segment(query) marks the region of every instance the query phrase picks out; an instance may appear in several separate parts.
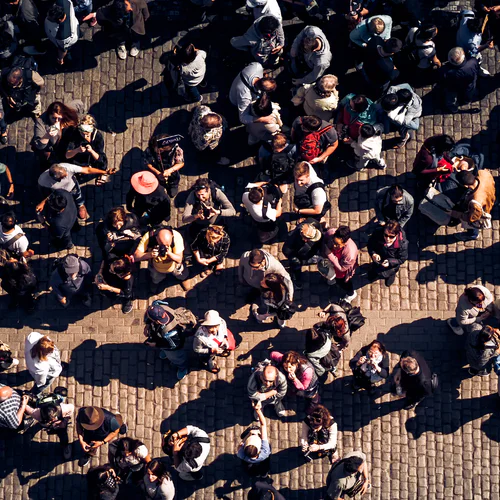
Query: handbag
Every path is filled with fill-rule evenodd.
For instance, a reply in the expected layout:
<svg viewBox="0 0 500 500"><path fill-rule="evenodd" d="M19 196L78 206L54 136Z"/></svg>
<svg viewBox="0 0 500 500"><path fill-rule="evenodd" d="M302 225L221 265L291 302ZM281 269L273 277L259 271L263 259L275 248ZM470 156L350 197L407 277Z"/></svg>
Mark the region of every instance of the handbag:
<svg viewBox="0 0 500 500"><path fill-rule="evenodd" d="M492 222L491 215L485 212L482 208L481 204L477 200L472 200L469 202L477 205L481 208L482 212L481 218L473 222L466 221L462 221L462 227L465 229L492 229Z"/></svg>
<svg viewBox="0 0 500 500"><path fill-rule="evenodd" d="M454 207L454 203L445 195L439 191L432 184L428 189L418 208L421 213L429 218L438 225L449 225L451 218L451 211Z"/></svg>

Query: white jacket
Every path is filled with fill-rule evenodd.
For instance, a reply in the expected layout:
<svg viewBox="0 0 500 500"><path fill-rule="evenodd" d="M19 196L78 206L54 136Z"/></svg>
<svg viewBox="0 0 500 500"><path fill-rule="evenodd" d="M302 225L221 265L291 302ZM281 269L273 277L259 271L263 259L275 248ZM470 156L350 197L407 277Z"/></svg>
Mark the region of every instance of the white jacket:
<svg viewBox="0 0 500 500"><path fill-rule="evenodd" d="M55 378L59 376L62 370L59 350L55 347L54 352L48 355L46 361L42 361L38 358L33 358L31 355L31 350L44 335L37 332L32 332L27 338L25 342L25 359L27 368L38 387L45 385L47 381L47 378Z"/></svg>

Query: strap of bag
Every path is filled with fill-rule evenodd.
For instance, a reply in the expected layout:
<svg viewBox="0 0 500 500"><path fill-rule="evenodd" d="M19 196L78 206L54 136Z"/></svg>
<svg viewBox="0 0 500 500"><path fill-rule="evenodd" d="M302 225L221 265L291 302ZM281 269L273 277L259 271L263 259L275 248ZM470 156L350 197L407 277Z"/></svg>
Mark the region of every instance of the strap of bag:
<svg viewBox="0 0 500 500"><path fill-rule="evenodd" d="M242 82L250 91L254 93L256 92L254 88L247 83L249 82L246 82L242 74L242 72L240 72L239 75Z"/></svg>
<svg viewBox="0 0 500 500"><path fill-rule="evenodd" d="M0 244L0 248L2 248L5 250L9 250L15 242L16 242L26 234L22 232L20 233L19 233L9 240L7 242L3 243Z"/></svg>

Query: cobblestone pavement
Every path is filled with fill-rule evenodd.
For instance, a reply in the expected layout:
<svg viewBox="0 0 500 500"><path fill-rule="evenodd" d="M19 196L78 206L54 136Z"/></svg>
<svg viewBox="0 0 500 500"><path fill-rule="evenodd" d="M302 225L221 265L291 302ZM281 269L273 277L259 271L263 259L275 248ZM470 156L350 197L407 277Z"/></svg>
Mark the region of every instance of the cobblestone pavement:
<svg viewBox="0 0 500 500"><path fill-rule="evenodd" d="M379 284L366 285L358 276L359 302L368 322L354 337L335 383L324 387L323 398L339 424L339 452L362 449L368 456L373 486L366 499L499 499L499 424L496 376L470 378L467 373L461 338L451 335L445 324L465 284L479 281L500 295L498 207L493 214L493 228L475 242L455 243L452 229L439 229L435 234L418 215L409 223L410 258L389 290ZM172 281L159 296L168 298L174 306L184 305L200 316L209 308L216 308L242 340L237 353L226 359L219 375L193 370L181 383L175 383L175 373L143 344L142 317L149 301L146 269L142 269L133 313L124 317L117 305L95 295L91 311L72 307L62 311L50 295L41 296L37 312L31 316L8 310L6 297L0 297L0 335L22 359L24 339L31 330L49 332L69 364L60 381L77 407L93 404L121 412L129 426L129 435L145 441L154 456L161 456L160 430L197 424L211 434L212 446L203 481L194 485L178 484L178 499L245 498L247 485L232 481L241 477L235 451L239 434L251 421L251 411L244 393L251 365L266 356L269 349L302 349L301 330L312 325L320 308L328 302L328 291L312 268L304 271L304 288L295 294L301 308L285 330L268 329L249 318L249 307L237 282L236 267L239 254L253 245L250 222L239 218L230 223L232 246L223 276L207 278L187 294ZM81 97L104 131L109 162L120 170L106 186L96 187L93 180L83 189L92 218L76 237L77 253L87 258L97 272L101 258L94 237L94 225L113 206L123 203L131 174L141 168L141 152L152 134L159 131L186 133L192 107L168 97L161 84L159 56L172 45L170 32L183 34L183 15L176 2L151 6L154 13L170 15L172 22L153 16L153 43L134 60L119 61L114 50L96 30L86 30L75 58L83 63L77 70L57 76L41 65L46 82L42 104ZM386 157L389 166L386 172L336 173L328 191L333 203L330 225L349 224L361 249L371 233L375 190L397 179L412 191L415 183L410 171L415 154L426 136L446 132L457 138L471 138L485 155L485 165L497 174L499 117L497 78L481 82L480 101L470 104L482 112L444 115L429 86L419 89L425 104L425 118L416 138L402 151L390 151ZM85 498L85 478L75 460L63 463L53 436L23 434L0 443L0 500ZM374 400L363 394L351 395L348 361L358 348L379 336L391 353L393 367L401 350L411 347L421 351L441 378L441 392L412 413L402 409L402 402L386 394ZM16 185L16 209L37 253L32 263L40 279L40 290L45 290L52 264L59 254L49 253L47 236L34 221L38 168L29 147L33 125L27 118L10 126L9 145L0 150L0 159L12 168ZM329 468L326 460L304 465L297 449L301 411L294 399L288 399L286 405L299 411L297 419L283 424L271 417L272 477L287 499L319 499ZM226 168L204 164L188 151L181 188L184 192L193 179L209 171L237 206L245 183L256 173L245 142L242 128L232 131L236 165ZM204 94L205 101L231 118L226 106L227 90L237 69L226 75L220 63L224 52L213 33L204 32L200 47L209 49L210 83L221 91ZM16 372L0 374L0 381L16 387L31 387L23 358ZM499 69L497 51L489 51L485 63L492 72ZM224 37L241 30L236 23L224 24ZM181 209L174 211L173 224L180 226ZM283 93L278 101L286 109L289 96ZM277 256L281 242L268 247ZM361 263L368 263L368 253L362 252ZM459 9L456 4L448 4L448 11ZM183 193L176 200L182 205Z"/></svg>

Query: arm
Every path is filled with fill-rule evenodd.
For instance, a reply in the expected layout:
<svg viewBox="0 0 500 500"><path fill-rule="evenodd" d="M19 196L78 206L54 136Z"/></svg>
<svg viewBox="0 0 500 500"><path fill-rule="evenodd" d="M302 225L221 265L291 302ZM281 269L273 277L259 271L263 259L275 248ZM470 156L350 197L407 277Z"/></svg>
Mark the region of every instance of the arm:
<svg viewBox="0 0 500 500"><path fill-rule="evenodd" d="M223 217L232 217L236 215L236 212L234 207L226 195L221 189L217 189L216 194L217 201L220 203L221 207L219 210L220 215Z"/></svg>
<svg viewBox="0 0 500 500"><path fill-rule="evenodd" d="M301 378L299 381L299 377L295 377L292 381L294 385L299 391L303 391L307 389L309 386L311 382L314 371L313 367L308 367L303 373Z"/></svg>
<svg viewBox="0 0 500 500"><path fill-rule="evenodd" d="M195 353L200 354L211 354L211 349L204 344L201 340L199 336L195 336L193 343L193 349Z"/></svg>
<svg viewBox="0 0 500 500"><path fill-rule="evenodd" d="M108 173L106 172L108 171L95 168L89 166L87 167L82 167L82 173L85 174L91 174L104 175Z"/></svg>
<svg viewBox="0 0 500 500"><path fill-rule="evenodd" d="M18 425L20 425L23 419L23 416L28 407L28 397L26 396L22 396L21 400L21 404L16 414L17 422L18 420Z"/></svg>
<svg viewBox="0 0 500 500"><path fill-rule="evenodd" d="M265 417L263 413L262 408L258 408L255 410L256 412L259 420L261 433L261 439L264 441L268 441L268 434L267 423Z"/></svg>
<svg viewBox="0 0 500 500"><path fill-rule="evenodd" d="M349 271L353 267L357 260L357 254L352 255L346 253L342 255L340 260L335 256L333 252L328 254L328 258L333 265L336 271L343 273Z"/></svg>
<svg viewBox="0 0 500 500"><path fill-rule="evenodd" d="M381 188L377 193L376 199L375 208L376 217L379 222L386 222L383 214L382 211L385 199L385 198L388 188Z"/></svg>
<svg viewBox="0 0 500 500"><path fill-rule="evenodd" d="M396 258L392 258L386 259L389 261L389 265L392 267L399 265L402 265L407 259L408 261L408 242L406 239L401 242L399 252L399 256Z"/></svg>
<svg viewBox="0 0 500 500"><path fill-rule="evenodd" d="M304 36L304 30L302 30L296 37L293 42L290 51L290 55L292 58L296 58L298 56L298 52L303 40Z"/></svg>
<svg viewBox="0 0 500 500"><path fill-rule="evenodd" d="M292 82L295 85L307 84L311 84L317 81L319 77L323 75L323 74L327 68L323 65L317 65L313 67L312 71L300 79L293 79Z"/></svg>
<svg viewBox="0 0 500 500"><path fill-rule="evenodd" d="M9 183L9 189L6 196L9 200L10 199L13 197L14 193L14 184L10 169L8 168L10 167L6 166L6 170L5 172L7 179Z"/></svg>
<svg viewBox="0 0 500 500"><path fill-rule="evenodd" d="M314 163L326 162L329 156L333 154L337 148L338 146L338 139L335 143L327 147L325 151L317 158L315 159Z"/></svg>
<svg viewBox="0 0 500 500"><path fill-rule="evenodd" d="M302 421L301 432L300 441L300 445L302 449L303 452L307 451L309 445L308 442L308 433L309 429L306 423Z"/></svg>
<svg viewBox="0 0 500 500"><path fill-rule="evenodd" d="M337 423L333 423L331 427L330 426L329 438L327 442L321 445L319 445L319 449L322 450L331 450L329 449L335 450L337 447L337 442L338 428Z"/></svg>
<svg viewBox="0 0 500 500"><path fill-rule="evenodd" d="M400 225L403 226L409 221L413 213L414 209L414 200L412 196L408 194L404 196L407 197L406 211L404 213L401 217L400 221Z"/></svg>

